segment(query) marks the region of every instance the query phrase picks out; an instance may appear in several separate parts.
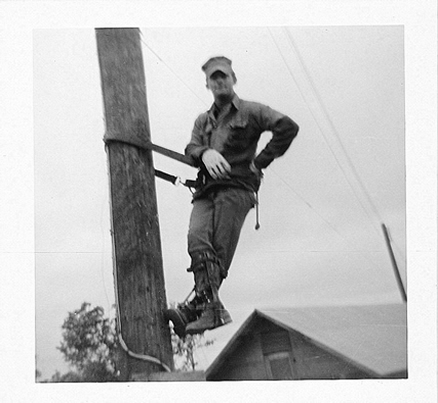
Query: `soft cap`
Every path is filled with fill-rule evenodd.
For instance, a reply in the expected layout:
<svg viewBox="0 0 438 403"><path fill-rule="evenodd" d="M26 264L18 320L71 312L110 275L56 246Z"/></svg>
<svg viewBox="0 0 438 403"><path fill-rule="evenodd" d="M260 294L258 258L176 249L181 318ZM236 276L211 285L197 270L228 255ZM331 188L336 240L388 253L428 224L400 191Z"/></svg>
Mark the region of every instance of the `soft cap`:
<svg viewBox="0 0 438 403"><path fill-rule="evenodd" d="M234 73L231 66L232 62L231 60L223 56L219 56L211 58L202 66L202 69L209 78L214 72L219 71L220 71L226 74L230 74Z"/></svg>

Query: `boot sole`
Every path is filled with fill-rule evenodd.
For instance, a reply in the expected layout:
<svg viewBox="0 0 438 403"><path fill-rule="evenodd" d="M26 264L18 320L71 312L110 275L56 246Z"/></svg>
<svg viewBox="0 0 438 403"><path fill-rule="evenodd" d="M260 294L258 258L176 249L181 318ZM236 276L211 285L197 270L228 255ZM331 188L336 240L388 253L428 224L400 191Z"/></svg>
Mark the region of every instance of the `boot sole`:
<svg viewBox="0 0 438 403"><path fill-rule="evenodd" d="M228 324L232 322L231 316L222 323L216 324L218 325L211 326L207 328L203 328L195 329L190 328L190 325L188 325L185 329L185 333L190 335L201 334L208 330L213 330L220 327Z"/></svg>

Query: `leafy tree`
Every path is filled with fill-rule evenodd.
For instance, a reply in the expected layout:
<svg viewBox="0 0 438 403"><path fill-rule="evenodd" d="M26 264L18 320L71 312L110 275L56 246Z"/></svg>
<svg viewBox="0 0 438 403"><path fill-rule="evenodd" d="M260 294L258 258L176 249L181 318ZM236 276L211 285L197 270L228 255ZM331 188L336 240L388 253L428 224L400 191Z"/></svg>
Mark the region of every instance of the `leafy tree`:
<svg viewBox="0 0 438 403"><path fill-rule="evenodd" d="M118 339L114 321L104 317L104 310L100 307L91 308L89 303L84 302L78 310L69 313L62 326L63 331L62 335L63 339L59 348L65 359L75 370L61 375L58 370L48 382L94 382L117 381L119 377L119 372L117 368L117 359L119 352ZM197 363L195 359L195 353L196 349L214 344L212 340L204 341L203 335L187 335L185 339L180 339L171 328L171 338L173 351L175 359L181 363L177 370L186 371L192 371L196 369Z"/></svg>
<svg viewBox="0 0 438 403"><path fill-rule="evenodd" d="M48 382L52 383L63 382L82 382L83 380L82 376L76 372L70 371L66 374L62 374L58 371L56 371L49 381L45 381Z"/></svg>
<svg viewBox="0 0 438 403"><path fill-rule="evenodd" d="M195 359L195 351L199 348L203 347L207 347L213 344L215 340L204 340L204 335L186 335L185 339L180 339L174 332L171 328L171 337L173 352L175 358L182 357L182 363L180 367L176 366L179 370L186 371L195 371L198 364Z"/></svg>
<svg viewBox="0 0 438 403"><path fill-rule="evenodd" d="M81 381L90 382L96 382L113 381L117 380L118 374L116 365L117 343L114 321L104 317L104 309L98 306L92 309L89 303L84 302L79 310L69 313L62 326L63 332L63 340L58 348L64 356L64 359L72 365L76 370ZM65 379L61 377L52 381L75 381L76 378L71 374Z"/></svg>

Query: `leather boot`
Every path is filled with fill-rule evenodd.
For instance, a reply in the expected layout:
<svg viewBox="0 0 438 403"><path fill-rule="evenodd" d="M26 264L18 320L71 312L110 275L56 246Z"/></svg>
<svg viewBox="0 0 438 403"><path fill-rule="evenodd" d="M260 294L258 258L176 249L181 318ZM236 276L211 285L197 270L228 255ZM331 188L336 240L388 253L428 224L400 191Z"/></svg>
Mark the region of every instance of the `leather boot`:
<svg viewBox="0 0 438 403"><path fill-rule="evenodd" d="M207 304L206 309L202 313L199 319L188 324L185 329L185 334L200 334L207 330L211 330L227 324L233 321L229 313L221 303L212 302Z"/></svg>
<svg viewBox="0 0 438 403"><path fill-rule="evenodd" d="M201 313L203 308L205 307L205 303L201 297L196 296L192 301L178 304L175 308L170 308L166 310L165 315L166 319L171 321L173 324L174 330L178 337L183 338L186 336L185 329L188 323L192 322L197 320Z"/></svg>

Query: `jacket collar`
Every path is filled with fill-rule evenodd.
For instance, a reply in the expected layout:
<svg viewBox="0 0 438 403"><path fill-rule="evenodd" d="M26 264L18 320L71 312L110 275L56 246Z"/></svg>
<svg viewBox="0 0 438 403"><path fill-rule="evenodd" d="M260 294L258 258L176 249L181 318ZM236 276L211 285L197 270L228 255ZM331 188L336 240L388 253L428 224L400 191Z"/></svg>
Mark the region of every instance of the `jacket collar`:
<svg viewBox="0 0 438 403"><path fill-rule="evenodd" d="M234 96L231 102L232 106L237 110L239 110L240 104L240 98L236 95L238 94L234 94ZM208 111L208 112L211 116L216 108L216 104L215 106L214 102Z"/></svg>

